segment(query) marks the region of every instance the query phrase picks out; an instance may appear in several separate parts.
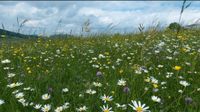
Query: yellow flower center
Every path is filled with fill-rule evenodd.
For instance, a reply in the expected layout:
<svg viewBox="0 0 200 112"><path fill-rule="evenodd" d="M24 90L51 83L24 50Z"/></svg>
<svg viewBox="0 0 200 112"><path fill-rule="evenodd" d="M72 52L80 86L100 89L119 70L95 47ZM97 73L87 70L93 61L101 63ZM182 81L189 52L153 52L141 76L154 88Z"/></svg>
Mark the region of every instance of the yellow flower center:
<svg viewBox="0 0 200 112"><path fill-rule="evenodd" d="M143 108L141 107L137 107L136 110L138 112L143 112Z"/></svg>
<svg viewBox="0 0 200 112"><path fill-rule="evenodd" d="M105 101L109 101L110 99L109 98L105 98Z"/></svg>
<svg viewBox="0 0 200 112"><path fill-rule="evenodd" d="M45 108L44 111L47 112L49 111L49 108Z"/></svg>
<svg viewBox="0 0 200 112"><path fill-rule="evenodd" d="M105 109L104 112L111 112L107 109Z"/></svg>
<svg viewBox="0 0 200 112"><path fill-rule="evenodd" d="M120 70L119 72L120 74L123 73L123 70Z"/></svg>
<svg viewBox="0 0 200 112"><path fill-rule="evenodd" d="M153 84L154 89L155 88L158 88L158 85L157 84Z"/></svg>

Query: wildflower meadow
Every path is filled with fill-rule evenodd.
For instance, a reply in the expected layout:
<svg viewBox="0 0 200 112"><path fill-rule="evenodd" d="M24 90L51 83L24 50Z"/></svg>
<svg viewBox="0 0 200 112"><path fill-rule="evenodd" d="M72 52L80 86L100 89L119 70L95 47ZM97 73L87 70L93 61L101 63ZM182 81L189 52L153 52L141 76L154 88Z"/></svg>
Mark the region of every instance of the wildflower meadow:
<svg viewBox="0 0 200 112"><path fill-rule="evenodd" d="M172 30L166 29L162 31L149 31L133 34L88 35L87 38L78 36L65 38L46 38L41 36L37 38L27 39L20 39L16 41L15 39L9 39L5 36L1 38L0 57L1 62L0 67L0 112L151 112L200 112L200 106L200 30L196 29L187 29L181 30L178 34Z"/></svg>

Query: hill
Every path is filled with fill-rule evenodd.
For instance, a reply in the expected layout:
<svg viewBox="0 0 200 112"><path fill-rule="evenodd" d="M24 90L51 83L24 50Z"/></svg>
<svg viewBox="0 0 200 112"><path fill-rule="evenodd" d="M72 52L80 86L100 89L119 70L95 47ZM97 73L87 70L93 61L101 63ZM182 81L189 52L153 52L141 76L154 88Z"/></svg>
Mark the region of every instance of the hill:
<svg viewBox="0 0 200 112"><path fill-rule="evenodd" d="M3 35L7 37L11 37L9 38L14 37L17 38L15 37L20 38L36 38L39 36L35 35L27 35L23 34L10 31L2 29L0 29L0 36L1 34L0 38L2 38Z"/></svg>

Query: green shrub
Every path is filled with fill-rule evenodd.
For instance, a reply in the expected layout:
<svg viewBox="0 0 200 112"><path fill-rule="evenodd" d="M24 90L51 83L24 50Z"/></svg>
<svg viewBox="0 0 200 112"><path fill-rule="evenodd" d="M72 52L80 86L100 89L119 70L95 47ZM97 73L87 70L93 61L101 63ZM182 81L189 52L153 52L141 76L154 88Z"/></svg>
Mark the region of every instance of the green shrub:
<svg viewBox="0 0 200 112"><path fill-rule="evenodd" d="M182 27L179 23L175 22L171 23L168 27L170 29L176 31L181 29Z"/></svg>

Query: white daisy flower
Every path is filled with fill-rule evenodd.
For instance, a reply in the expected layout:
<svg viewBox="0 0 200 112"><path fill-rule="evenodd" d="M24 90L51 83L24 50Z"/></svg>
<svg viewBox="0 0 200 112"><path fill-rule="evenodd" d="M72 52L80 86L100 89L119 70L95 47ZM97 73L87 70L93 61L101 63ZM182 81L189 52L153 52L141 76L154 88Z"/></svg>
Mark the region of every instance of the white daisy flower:
<svg viewBox="0 0 200 112"><path fill-rule="evenodd" d="M38 104L37 104L33 107L38 110L39 109L40 109L42 105Z"/></svg>
<svg viewBox="0 0 200 112"><path fill-rule="evenodd" d="M151 99L155 102L161 103L159 102L161 102L161 98L160 98L156 96L152 96Z"/></svg>
<svg viewBox="0 0 200 112"><path fill-rule="evenodd" d="M186 87L190 85L187 81L181 81L179 82L182 86Z"/></svg>
<svg viewBox="0 0 200 112"><path fill-rule="evenodd" d="M133 101L131 101L133 105L129 104L130 107L133 107L131 108L137 112L146 112L150 110L146 110L150 108L148 106L146 107L145 108L146 104L143 104L143 106L139 100L138 102L131 100Z"/></svg>
<svg viewBox="0 0 200 112"><path fill-rule="evenodd" d="M42 94L42 99L45 100L51 99L49 98L52 97L48 94L44 94L43 96Z"/></svg>
<svg viewBox="0 0 200 112"><path fill-rule="evenodd" d="M117 85L121 86L125 86L126 85L126 81L124 79L120 79L120 81L119 79Z"/></svg>
<svg viewBox="0 0 200 112"><path fill-rule="evenodd" d="M86 91L87 94L92 94L90 95L96 94L96 91L94 90L89 89L87 90Z"/></svg>
<svg viewBox="0 0 200 112"><path fill-rule="evenodd" d="M122 104L116 103L117 108L121 108L122 110L126 110L127 109L127 105L126 104Z"/></svg>
<svg viewBox="0 0 200 112"><path fill-rule="evenodd" d="M45 105L40 109L44 112L49 112L51 109L51 105L49 104L47 104Z"/></svg>
<svg viewBox="0 0 200 112"><path fill-rule="evenodd" d="M55 110L55 112L62 112L63 111L63 107L61 105L59 108L58 106Z"/></svg>
<svg viewBox="0 0 200 112"><path fill-rule="evenodd" d="M13 88L23 85L23 83L19 82L15 83L14 83L7 85L7 87L12 88Z"/></svg>
<svg viewBox="0 0 200 112"><path fill-rule="evenodd" d="M105 103L113 100L112 96L106 96L104 93L104 96L101 96L100 99L103 99L101 100Z"/></svg>
<svg viewBox="0 0 200 112"><path fill-rule="evenodd" d="M96 87L102 87L102 84L98 82L93 82L93 85Z"/></svg>
<svg viewBox="0 0 200 112"><path fill-rule="evenodd" d="M11 78L15 76L17 74L12 73L8 73L8 77Z"/></svg>
<svg viewBox="0 0 200 112"><path fill-rule="evenodd" d="M87 110L88 108L85 106L81 107L80 107L76 109L78 112L82 112Z"/></svg>
<svg viewBox="0 0 200 112"><path fill-rule="evenodd" d="M102 109L102 112L113 112L115 111L112 111L112 107L109 108L107 104L107 106L103 105L103 107L99 107Z"/></svg>
<svg viewBox="0 0 200 112"><path fill-rule="evenodd" d="M69 103L67 101L63 106L62 104L63 109L65 109L69 108Z"/></svg>
<svg viewBox="0 0 200 112"><path fill-rule="evenodd" d="M18 93L14 96L18 99L20 99L24 97L24 93L20 92L21 93Z"/></svg>
<svg viewBox="0 0 200 112"><path fill-rule="evenodd" d="M69 91L68 88L63 88L62 91L63 92L65 93Z"/></svg>
<svg viewBox="0 0 200 112"><path fill-rule="evenodd" d="M4 104L6 102L4 100L0 99L0 105Z"/></svg>
<svg viewBox="0 0 200 112"><path fill-rule="evenodd" d="M4 59L6 60L2 60L1 63L3 64L7 64L11 62L9 59Z"/></svg>

